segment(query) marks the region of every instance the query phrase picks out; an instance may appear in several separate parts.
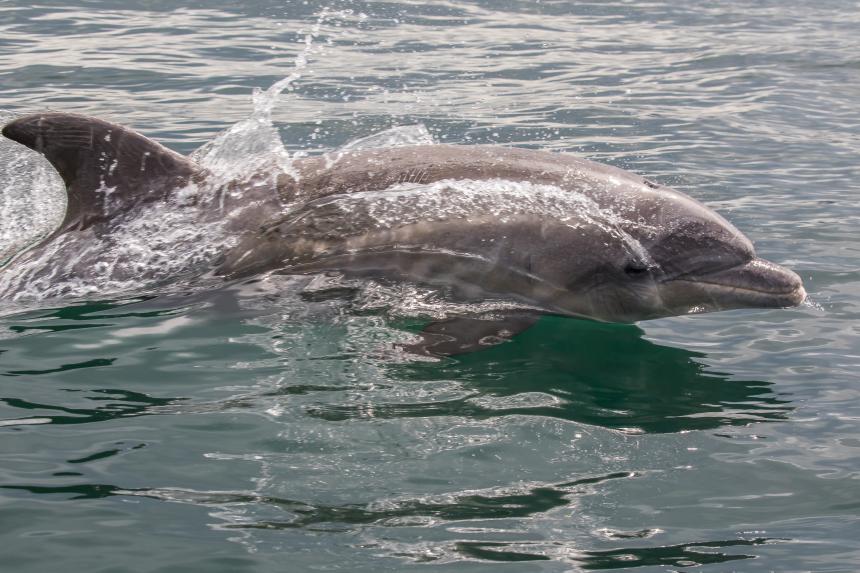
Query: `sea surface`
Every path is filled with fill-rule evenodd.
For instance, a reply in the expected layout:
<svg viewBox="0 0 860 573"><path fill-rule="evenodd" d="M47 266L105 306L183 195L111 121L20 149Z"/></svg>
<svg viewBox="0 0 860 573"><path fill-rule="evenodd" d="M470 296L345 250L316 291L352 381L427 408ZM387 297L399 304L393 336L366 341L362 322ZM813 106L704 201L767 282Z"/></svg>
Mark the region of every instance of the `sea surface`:
<svg viewBox="0 0 860 573"><path fill-rule="evenodd" d="M789 310L741 310L617 325L549 316L510 343L454 359L418 360L394 351L422 322L408 311L423 300L413 292L365 292L357 299L309 295L284 276L223 288L152 287L107 291L98 283L85 293L2 307L0 318L0 570L17 573L70 572L560 572L564 571L855 572L860 561L860 10L856 0L717 2L504 0L420 2L226 2L0 1L0 107L3 118L48 109L95 115L133 127L183 154L192 152L266 107L288 153L319 153L394 127L423 125L436 141L463 144L493 143L569 152L641 173L686 192L721 212L754 241L759 255L798 271L811 295L808 303ZM0 234L20 247L63 212L64 202L55 174L37 168L7 141L0 149ZM142 227L123 246L164 250L173 255L158 227ZM248 155L230 139L216 146L221 162Z"/></svg>

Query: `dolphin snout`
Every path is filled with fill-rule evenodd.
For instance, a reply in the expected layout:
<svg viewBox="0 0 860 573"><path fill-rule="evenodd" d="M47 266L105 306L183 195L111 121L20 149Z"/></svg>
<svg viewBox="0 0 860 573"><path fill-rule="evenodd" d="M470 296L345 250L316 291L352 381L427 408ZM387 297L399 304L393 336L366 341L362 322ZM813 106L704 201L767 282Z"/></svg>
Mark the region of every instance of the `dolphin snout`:
<svg viewBox="0 0 860 573"><path fill-rule="evenodd" d="M800 277L794 272L784 267L760 258L754 258L745 264L697 277L696 282L700 284L726 307L791 307L799 305L807 296Z"/></svg>

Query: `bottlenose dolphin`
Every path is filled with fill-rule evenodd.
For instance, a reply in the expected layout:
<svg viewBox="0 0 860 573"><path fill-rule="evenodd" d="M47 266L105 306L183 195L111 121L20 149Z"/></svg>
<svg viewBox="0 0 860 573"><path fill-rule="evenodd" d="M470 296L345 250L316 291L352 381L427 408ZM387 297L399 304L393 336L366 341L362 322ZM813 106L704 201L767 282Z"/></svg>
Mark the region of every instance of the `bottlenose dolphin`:
<svg viewBox="0 0 860 573"><path fill-rule="evenodd" d="M797 274L757 256L751 242L723 217L685 194L620 169L565 154L495 146L427 145L345 151L293 161L293 173L277 173L275 188L258 189L252 198L239 193L240 201L256 201L259 208L232 226L239 239L217 262L217 273L232 279L273 271L290 274L331 271L439 286L467 300L501 298L518 302L524 310L487 320L467 316L432 324L425 332L436 352L450 354L495 342L529 326L537 313L549 313L621 322L724 309L797 306L806 296ZM65 219L51 238L92 228L145 203L158 202L188 183L206 185L209 174L195 163L127 128L85 116L45 112L17 119L3 127L3 135L43 154L64 179L70 200ZM253 179L218 185L253 186Z"/></svg>

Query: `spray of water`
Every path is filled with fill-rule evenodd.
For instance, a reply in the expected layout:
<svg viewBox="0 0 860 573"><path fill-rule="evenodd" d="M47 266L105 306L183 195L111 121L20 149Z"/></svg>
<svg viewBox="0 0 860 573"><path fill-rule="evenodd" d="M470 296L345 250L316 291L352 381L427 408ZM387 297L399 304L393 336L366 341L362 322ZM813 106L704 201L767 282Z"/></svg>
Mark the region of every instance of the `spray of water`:
<svg viewBox="0 0 860 573"><path fill-rule="evenodd" d="M332 11L326 8L322 10L312 28L304 37L304 47L294 59L294 71L265 90L256 88L252 95L253 110L249 117L233 125L193 153L191 158L212 173L214 177L224 182L244 179L250 175L266 170L276 177L279 172L298 178L291 162L291 156L284 146L277 129L272 122L272 113L280 95L285 91L293 89L293 85L302 77L308 67L311 56L321 55L325 49L325 44L314 42L322 33L323 26L334 20L343 19L352 14L352 10Z"/></svg>
<svg viewBox="0 0 860 573"><path fill-rule="evenodd" d="M64 185L58 174L42 156L0 137L0 268L6 267L16 255L49 235L61 222L65 212L67 199ZM15 118L15 114L0 109L0 126Z"/></svg>
<svg viewBox="0 0 860 573"><path fill-rule="evenodd" d="M316 41L327 23L350 16L351 12L324 9L305 37L303 48L295 58L293 71L268 89L254 91L252 113L197 150L191 157L210 173L205 185L193 185L174 191L166 204L156 204L110 222L108 228L58 237L39 249L26 251L57 228L67 207L65 188L58 174L40 155L8 141L0 142L0 266L6 266L0 277L0 296L6 300L31 301L57 297L74 298L138 291L200 275L234 239L228 231L230 219L242 216L241 200L225 205L225 193L242 194L244 187L241 183L264 174L271 179L269 187L274 194L277 177L284 173L295 176L291 160L271 119L278 97L302 77L312 57L322 53L325 47ZM0 110L0 123L5 123L20 115ZM257 190L267 186L265 181L255 181Z"/></svg>

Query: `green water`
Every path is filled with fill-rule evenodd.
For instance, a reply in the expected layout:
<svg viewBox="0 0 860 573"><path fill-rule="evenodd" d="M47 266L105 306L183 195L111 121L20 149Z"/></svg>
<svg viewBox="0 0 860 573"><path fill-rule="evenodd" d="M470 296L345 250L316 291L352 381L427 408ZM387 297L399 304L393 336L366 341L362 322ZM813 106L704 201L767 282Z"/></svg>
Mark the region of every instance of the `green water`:
<svg viewBox="0 0 860 573"><path fill-rule="evenodd" d="M395 125L425 123L442 142L511 144L568 151L642 173L691 194L724 214L754 240L760 255L800 272L813 303L791 310L745 310L614 326L549 316L510 343L453 360L422 362L404 358L395 348L419 322L348 300L305 300L280 279L201 292L164 292L120 299L108 295L7 314L0 323L0 570L22 572L458 571L855 571L860 560L860 124L860 15L854 2L594 3L456 0L444 3L353 2L327 4L354 13L323 26L308 73L276 106L274 118L289 149L326 149ZM128 124L186 154L250 112L249 93L287 76L323 3L143 3L135 8L107 1L29 4L0 1L0 107L15 112L48 108L92 114Z"/></svg>

